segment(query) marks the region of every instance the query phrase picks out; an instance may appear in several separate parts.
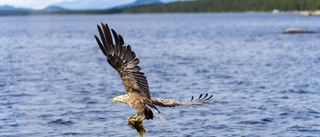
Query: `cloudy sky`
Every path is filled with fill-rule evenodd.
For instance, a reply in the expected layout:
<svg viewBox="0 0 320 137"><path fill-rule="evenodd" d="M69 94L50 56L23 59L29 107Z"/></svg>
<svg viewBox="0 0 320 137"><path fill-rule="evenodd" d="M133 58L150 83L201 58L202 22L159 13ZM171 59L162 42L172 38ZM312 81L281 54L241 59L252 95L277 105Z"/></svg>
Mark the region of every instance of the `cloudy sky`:
<svg viewBox="0 0 320 137"><path fill-rule="evenodd" d="M46 7L47 6L55 3L66 2L80 1L81 0L79 0L0 0L0 5L11 5L17 7L23 7L35 9L41 9ZM133 2L135 0L100 0L98 1L103 1L107 2L112 5L113 3L116 4L122 3L125 4L129 1ZM81 1L81 2L88 1L86 0L82 0Z"/></svg>
<svg viewBox="0 0 320 137"><path fill-rule="evenodd" d="M10 5L18 7L26 7L30 8L39 9L43 8L51 4L63 1L68 1L66 0L0 0L0 5Z"/></svg>

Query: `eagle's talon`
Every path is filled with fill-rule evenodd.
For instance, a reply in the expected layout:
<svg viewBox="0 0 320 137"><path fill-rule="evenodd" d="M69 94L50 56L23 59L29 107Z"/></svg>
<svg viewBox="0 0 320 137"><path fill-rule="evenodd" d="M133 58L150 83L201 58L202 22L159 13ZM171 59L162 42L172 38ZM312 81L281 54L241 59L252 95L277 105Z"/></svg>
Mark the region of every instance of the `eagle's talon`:
<svg viewBox="0 0 320 137"><path fill-rule="evenodd" d="M136 121L138 120L138 114L134 115L130 116L129 115L128 120L133 119Z"/></svg>
<svg viewBox="0 0 320 137"><path fill-rule="evenodd" d="M142 123L145 118L144 116L143 118L139 118L138 117L137 122Z"/></svg>

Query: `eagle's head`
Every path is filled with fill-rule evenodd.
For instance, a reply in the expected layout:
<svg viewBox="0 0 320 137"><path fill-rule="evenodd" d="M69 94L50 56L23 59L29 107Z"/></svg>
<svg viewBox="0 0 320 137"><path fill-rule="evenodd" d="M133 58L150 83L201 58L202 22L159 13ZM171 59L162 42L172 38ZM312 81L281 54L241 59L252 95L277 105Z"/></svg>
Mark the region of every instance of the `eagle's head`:
<svg viewBox="0 0 320 137"><path fill-rule="evenodd" d="M118 102L119 98L117 95L116 97L112 98L112 102Z"/></svg>
<svg viewBox="0 0 320 137"><path fill-rule="evenodd" d="M126 95L120 95L122 96L117 96L112 99L112 102L119 102L127 104L127 100Z"/></svg>

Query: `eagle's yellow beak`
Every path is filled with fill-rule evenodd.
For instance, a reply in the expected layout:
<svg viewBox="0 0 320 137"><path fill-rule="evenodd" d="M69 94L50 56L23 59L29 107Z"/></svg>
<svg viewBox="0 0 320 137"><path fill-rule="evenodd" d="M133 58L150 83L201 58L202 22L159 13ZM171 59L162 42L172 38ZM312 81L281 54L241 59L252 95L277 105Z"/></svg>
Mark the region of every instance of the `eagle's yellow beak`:
<svg viewBox="0 0 320 137"><path fill-rule="evenodd" d="M113 102L117 102L118 101L118 97L117 96L113 98L112 101Z"/></svg>

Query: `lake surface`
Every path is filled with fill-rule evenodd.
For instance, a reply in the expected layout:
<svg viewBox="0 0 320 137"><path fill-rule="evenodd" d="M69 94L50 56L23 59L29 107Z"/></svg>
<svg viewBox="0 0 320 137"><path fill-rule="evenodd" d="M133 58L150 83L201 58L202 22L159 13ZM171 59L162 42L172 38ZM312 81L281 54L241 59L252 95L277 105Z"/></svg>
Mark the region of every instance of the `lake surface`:
<svg viewBox="0 0 320 137"><path fill-rule="evenodd" d="M320 17L302 17L292 14L246 13L221 13L209 14L135 14L113 15L63 15L41 16L0 16L0 137L60 137L64 136L87 137L93 137L112 136L117 137L138 136L138 133L127 126L127 117L137 112L127 105L110 101L113 97L126 93L117 72L108 65L93 36L99 34L95 26L101 22L106 22L119 33L123 36L126 44L130 44L140 60L140 66L148 79L151 92L151 96L176 99L186 101L202 93L209 93L214 95L211 103L203 106L193 107L159 108L168 118L168 122L162 123L159 119L143 121L147 132L144 137L221 137L248 136L252 137L267 136L283 136L287 137L300 136L320 136L320 34L297 34L293 35L281 34L284 29L292 27L303 28L320 32Z"/></svg>

